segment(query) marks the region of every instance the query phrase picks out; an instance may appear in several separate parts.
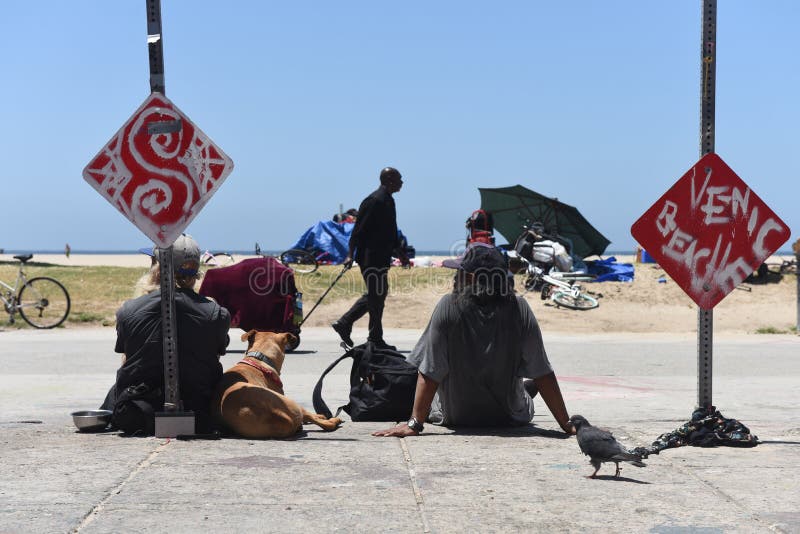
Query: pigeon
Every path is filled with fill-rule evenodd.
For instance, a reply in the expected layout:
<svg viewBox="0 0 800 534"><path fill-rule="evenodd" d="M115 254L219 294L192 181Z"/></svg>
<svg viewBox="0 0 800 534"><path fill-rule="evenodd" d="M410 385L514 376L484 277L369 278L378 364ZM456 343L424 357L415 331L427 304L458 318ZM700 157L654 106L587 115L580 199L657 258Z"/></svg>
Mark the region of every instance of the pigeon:
<svg viewBox="0 0 800 534"><path fill-rule="evenodd" d="M584 454L590 457L590 463L596 470L587 478L595 478L603 462L614 462L616 466L615 478L620 476L620 462L627 462L638 467L645 467L641 456L629 452L623 445L618 442L610 432L593 426L582 416L574 415L569 419L577 432L577 440L581 450Z"/></svg>

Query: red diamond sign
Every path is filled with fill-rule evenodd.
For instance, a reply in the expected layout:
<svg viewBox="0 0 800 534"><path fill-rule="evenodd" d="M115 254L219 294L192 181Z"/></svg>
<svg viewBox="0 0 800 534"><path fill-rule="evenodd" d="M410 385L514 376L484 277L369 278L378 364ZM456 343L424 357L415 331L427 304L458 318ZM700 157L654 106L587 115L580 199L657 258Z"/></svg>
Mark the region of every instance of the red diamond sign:
<svg viewBox="0 0 800 534"><path fill-rule="evenodd" d="M131 117L84 169L83 176L85 180L160 247L169 247L201 210L233 169L233 161L198 128L163 94L153 92Z"/></svg>
<svg viewBox="0 0 800 534"><path fill-rule="evenodd" d="M711 309L748 276L752 273L790 237L790 229L734 172L718 155L711 153L704 156L634 223L631 230L633 236L701 309Z"/></svg>

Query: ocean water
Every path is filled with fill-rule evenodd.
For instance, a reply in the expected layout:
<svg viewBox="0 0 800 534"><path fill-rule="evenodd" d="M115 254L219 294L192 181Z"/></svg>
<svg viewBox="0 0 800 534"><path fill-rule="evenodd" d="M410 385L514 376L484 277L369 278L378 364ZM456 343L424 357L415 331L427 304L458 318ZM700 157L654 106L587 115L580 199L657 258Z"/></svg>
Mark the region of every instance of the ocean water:
<svg viewBox="0 0 800 534"><path fill-rule="evenodd" d="M135 255L142 254L137 250L115 250L111 249L105 250L87 250L73 249L70 254L99 255ZM52 249L4 249L0 248L0 254L12 255L25 254L64 254L64 249L50 250ZM416 250L416 256L449 256L453 254L453 251L448 249L442 249L438 250ZM210 249L211 252L226 252L235 255L251 256L256 254L253 249L247 250L230 250ZM635 255L635 250L607 250L602 256L620 256ZM793 256L794 252L789 248L777 251L774 255L787 256ZM284 251L274 250L275 251L262 250L262 254L276 256Z"/></svg>
<svg viewBox="0 0 800 534"><path fill-rule="evenodd" d="M88 250L72 249L70 254L91 255L137 255L142 253L137 250ZM25 254L64 254L64 249L53 250L47 249L4 249L0 248L0 254L12 255ZM233 250L209 249L209 251L214 253L223 252L235 255L251 256L255 255L254 249L246 250ZM448 256L452 253L448 250L419 250L415 253L420 256ZM284 250L267 250L261 249L261 254L276 256Z"/></svg>

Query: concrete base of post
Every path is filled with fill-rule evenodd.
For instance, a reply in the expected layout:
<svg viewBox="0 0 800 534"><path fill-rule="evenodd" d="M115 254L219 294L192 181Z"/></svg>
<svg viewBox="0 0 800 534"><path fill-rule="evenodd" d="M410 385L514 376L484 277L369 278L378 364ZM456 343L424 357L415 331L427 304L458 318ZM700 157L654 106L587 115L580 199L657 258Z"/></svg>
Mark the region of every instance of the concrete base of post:
<svg viewBox="0 0 800 534"><path fill-rule="evenodd" d="M169 412L155 412L155 437L162 438L174 438L180 435L188 435L195 434L195 417L194 412L190 411L185 412L177 411Z"/></svg>

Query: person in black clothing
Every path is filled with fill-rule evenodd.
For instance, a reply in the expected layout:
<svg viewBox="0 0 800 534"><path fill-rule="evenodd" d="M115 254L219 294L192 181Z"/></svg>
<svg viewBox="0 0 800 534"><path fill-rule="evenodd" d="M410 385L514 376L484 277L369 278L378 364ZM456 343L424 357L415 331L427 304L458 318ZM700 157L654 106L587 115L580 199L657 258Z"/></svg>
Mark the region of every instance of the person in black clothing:
<svg viewBox="0 0 800 534"><path fill-rule="evenodd" d="M403 182L401 174L393 167L385 167L380 174L380 187L363 200L358 210L358 215L350 238L348 256L345 260L345 265L350 266L354 258L360 267L367 290L343 316L331 325L348 346L353 346L351 335L353 323L368 312L369 316L369 329L368 340L381 347L390 347L383 339L382 318L385 299L388 292L388 272L393 252L399 245L396 217L395 203L392 195L402 188ZM401 250L398 256L405 267L410 261Z"/></svg>
<svg viewBox="0 0 800 534"><path fill-rule="evenodd" d="M175 272L175 307L179 377L179 391L184 410L195 412L196 427L199 432L211 431L210 404L211 396L222 375L222 367L218 358L224 354L229 341L228 333L231 318L228 310L209 299L199 295L193 290L199 275L200 248L192 237L183 234L173 244L173 261ZM156 290L125 302L117 312L117 337L115 351L124 354L123 363L117 373L116 381L101 408L113 410L117 396L127 388L145 384L152 390L164 391L164 373L161 306L160 290ZM156 412L162 410L163 396L154 408ZM158 260L158 249L154 256Z"/></svg>

